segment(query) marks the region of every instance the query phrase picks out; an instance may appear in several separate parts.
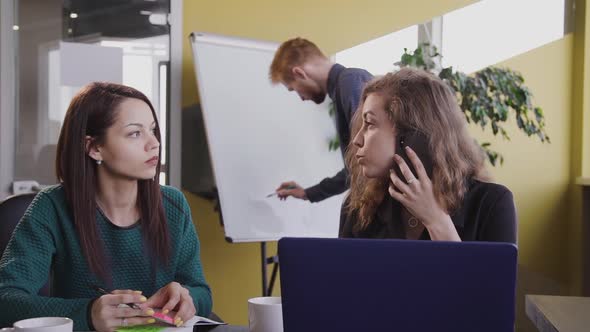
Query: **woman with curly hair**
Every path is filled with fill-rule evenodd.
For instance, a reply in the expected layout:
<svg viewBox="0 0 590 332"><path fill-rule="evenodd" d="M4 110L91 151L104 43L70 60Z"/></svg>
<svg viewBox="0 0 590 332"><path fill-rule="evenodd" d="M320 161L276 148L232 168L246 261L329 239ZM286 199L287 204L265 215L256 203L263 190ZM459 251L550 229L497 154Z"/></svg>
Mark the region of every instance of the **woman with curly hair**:
<svg viewBox="0 0 590 332"><path fill-rule="evenodd" d="M406 68L371 81L364 89L359 110L353 119L352 140L347 151L346 160L351 176L351 189L342 209L339 237L422 239L453 241L495 241L516 243L517 223L513 194L504 186L488 182L483 152L467 131L466 121L457 103L455 94L441 79L424 71Z"/></svg>

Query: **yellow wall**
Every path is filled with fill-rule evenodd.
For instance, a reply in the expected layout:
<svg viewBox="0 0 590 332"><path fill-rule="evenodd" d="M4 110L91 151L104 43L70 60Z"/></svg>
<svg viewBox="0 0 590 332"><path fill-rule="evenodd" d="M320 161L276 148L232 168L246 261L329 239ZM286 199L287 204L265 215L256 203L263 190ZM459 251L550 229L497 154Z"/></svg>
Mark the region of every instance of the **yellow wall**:
<svg viewBox="0 0 590 332"><path fill-rule="evenodd" d="M572 76L574 38L570 36L512 59L502 64L522 72L527 84L535 94L535 103L543 107L547 120L547 130L552 140L552 144L544 144L518 133L513 123L507 128L512 137L512 142L502 142L477 129L471 130L478 138L490 140L506 159L504 166L493 170L496 180L507 185L515 194L520 222L519 231L520 263L540 280L539 290L570 287L577 272L567 253L577 253L578 239L571 244L570 232L576 228L571 220L575 215L570 201L575 198L571 168L572 146L572 85L577 82ZM184 34L201 31L274 41L278 42L297 35L310 38L329 54L413 24L421 22L468 4L470 0L439 1L425 0L408 1L394 0L289 1L265 0L240 1L216 0L185 0L184 5ZM222 229L210 203L186 192L202 243L202 257L206 276L213 289L215 311L231 324L247 324L247 299L261 293L260 281L259 244L226 244ZM183 66L183 105L187 106L198 102L191 51L187 40L184 45ZM276 252L273 245L268 252Z"/></svg>
<svg viewBox="0 0 590 332"><path fill-rule="evenodd" d="M590 40L590 25L586 24L590 13L585 0L576 0L575 25L573 55L572 125L571 136L572 145L570 151L572 161L570 167L571 180L570 185L572 212L572 220L569 231L571 244L570 249L570 273L572 277L572 289L575 293L579 293L581 289L582 269L582 225L581 221L582 215L582 188L574 182L577 177L590 177L590 140Z"/></svg>
<svg viewBox="0 0 590 332"><path fill-rule="evenodd" d="M491 168L495 181L506 185L514 192L519 219L519 263L529 270L542 276L567 289L569 285L568 254L568 236L571 217L570 208L570 149L571 105L573 45L573 36L569 35L567 37L518 56L499 64L521 72L527 85L534 94L533 103L542 107L545 114L548 134L552 144L541 143L536 137L528 137L519 131L513 120L506 128L511 137L511 141L503 141L499 138L493 138L491 131L483 132L477 127L472 127L471 132L478 140L492 142L492 148L502 153L506 159L503 166Z"/></svg>
<svg viewBox="0 0 590 332"><path fill-rule="evenodd" d="M579 144L579 151L573 151L577 162L573 166L576 170L578 176L590 177L590 130L583 130L590 127L590 49L587 48L590 43L590 24L586 24L590 17L590 13L586 0L578 0L576 3L576 43L574 60L576 69L574 73L577 85L574 94L576 117L579 122L578 126L582 126L581 135L574 137L575 144ZM580 133L579 128L576 133ZM582 167L579 172L578 167ZM581 161L581 165L577 164Z"/></svg>
<svg viewBox="0 0 590 332"><path fill-rule="evenodd" d="M572 126L572 148L571 152L572 156L571 170L573 174L582 175L582 157L583 145L582 132L584 119L583 110L586 106L584 104L584 84L585 74L588 70L585 64L585 57L587 53L584 46L586 37L585 10L585 1L576 1L576 5L580 10L576 11L575 23L574 46L574 64L577 69L573 73L574 80L579 83L574 87L573 94L573 105L575 110L579 110L573 115L576 119Z"/></svg>
<svg viewBox="0 0 590 332"><path fill-rule="evenodd" d="M474 0L447 0L443 1L421 0L406 1L400 0L300 0L296 1L274 0L185 0L183 21L185 36L191 32L198 31L280 42L297 35L311 39L321 47L324 52L331 54L336 52L414 24L426 21L434 17L469 4ZM197 93L190 47L186 38L183 50L183 107L197 102Z"/></svg>

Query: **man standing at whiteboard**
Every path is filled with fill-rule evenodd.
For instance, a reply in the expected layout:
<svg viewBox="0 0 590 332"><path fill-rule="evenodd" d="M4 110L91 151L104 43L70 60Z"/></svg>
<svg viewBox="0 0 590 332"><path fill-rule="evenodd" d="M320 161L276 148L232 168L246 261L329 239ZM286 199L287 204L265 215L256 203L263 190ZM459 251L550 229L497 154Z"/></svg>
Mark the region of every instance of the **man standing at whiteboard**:
<svg viewBox="0 0 590 332"><path fill-rule="evenodd" d="M364 69L348 68L330 61L315 44L308 40L299 37L288 40L281 44L275 55L271 65L269 74L271 82L275 84L281 83L290 91L296 91L303 101L310 100L320 105L328 94L334 103L336 128L339 136L340 147L343 157L350 140L350 124L352 117L358 106L362 91L366 83L372 79L372 75ZM276 191L279 198L284 199L290 196L312 202L318 202L335 195L341 194L349 188L348 171L344 168L332 177L327 177L317 184L305 189L295 182L291 181L282 183Z"/></svg>

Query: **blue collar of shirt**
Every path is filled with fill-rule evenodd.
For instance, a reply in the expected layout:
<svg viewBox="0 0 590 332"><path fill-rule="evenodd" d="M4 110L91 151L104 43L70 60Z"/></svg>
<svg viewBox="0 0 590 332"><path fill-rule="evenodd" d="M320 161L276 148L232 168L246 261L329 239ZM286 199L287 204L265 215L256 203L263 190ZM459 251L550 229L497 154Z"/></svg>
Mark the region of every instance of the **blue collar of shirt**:
<svg viewBox="0 0 590 332"><path fill-rule="evenodd" d="M327 84L327 90L328 94L332 100L335 100L335 93L337 86L337 81L340 74L340 73L346 69L346 67L336 63L331 68L329 72Z"/></svg>

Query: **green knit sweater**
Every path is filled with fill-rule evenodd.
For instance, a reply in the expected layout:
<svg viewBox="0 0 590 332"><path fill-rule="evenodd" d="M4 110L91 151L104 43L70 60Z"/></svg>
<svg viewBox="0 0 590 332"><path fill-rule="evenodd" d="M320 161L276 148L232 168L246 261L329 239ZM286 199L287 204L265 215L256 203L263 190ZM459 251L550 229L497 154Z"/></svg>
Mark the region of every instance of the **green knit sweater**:
<svg viewBox="0 0 590 332"><path fill-rule="evenodd" d="M92 300L100 296L91 286L96 285L107 288L90 270L80 248L78 238L66 204L64 190L60 184L46 189L38 194L17 226L0 262L0 327L10 326L13 322L30 317L51 316L70 317L74 322L74 330L89 330L87 311ZM112 280L112 289L127 289L140 290L148 297L170 282L176 281L189 289L199 316L209 316L212 307L211 291L205 280L200 260L199 241L192 221L189 207L182 193L170 187L161 186L161 191L172 247L170 264L166 267L158 266L154 278L149 258L143 249L140 222L124 229L111 223L101 212L97 210L96 219L105 252L110 261ZM52 270L51 298L36 295L47 281Z"/></svg>

